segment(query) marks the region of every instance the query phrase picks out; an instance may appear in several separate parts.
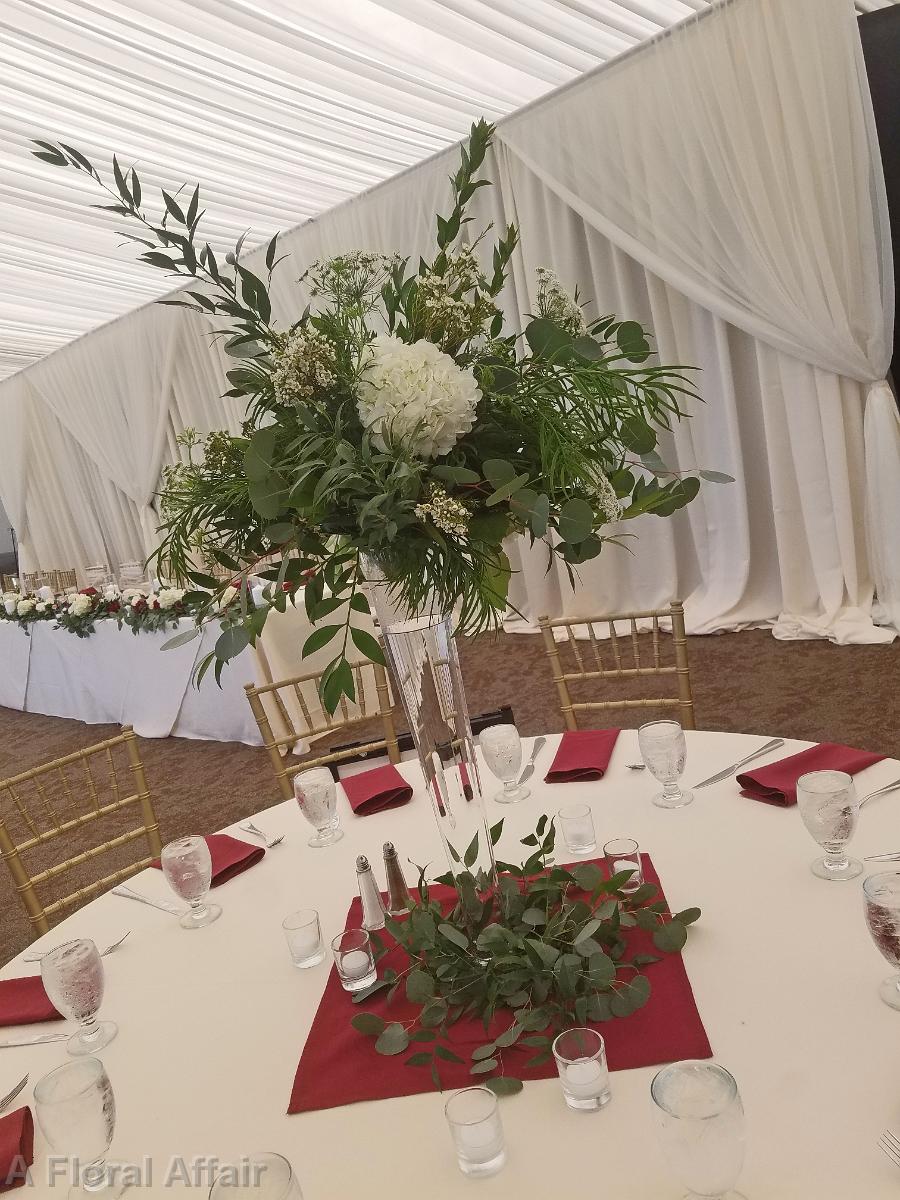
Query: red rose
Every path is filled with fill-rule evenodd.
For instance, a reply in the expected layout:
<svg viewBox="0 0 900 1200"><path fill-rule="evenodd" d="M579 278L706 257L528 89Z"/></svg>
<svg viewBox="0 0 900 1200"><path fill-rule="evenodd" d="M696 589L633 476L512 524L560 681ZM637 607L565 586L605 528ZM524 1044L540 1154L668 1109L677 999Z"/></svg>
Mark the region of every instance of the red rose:
<svg viewBox="0 0 900 1200"><path fill-rule="evenodd" d="M120 605L118 601L110 601L107 605L107 610L111 613L115 613L120 611Z"/></svg>
<svg viewBox="0 0 900 1200"><path fill-rule="evenodd" d="M99 594L97 590L93 587L87 587L89 588L82 589L79 594L85 595L90 597L94 597Z"/></svg>
<svg viewBox="0 0 900 1200"><path fill-rule="evenodd" d="M133 611L140 612L146 611L148 607L147 603L144 598L139 599L132 605Z"/></svg>

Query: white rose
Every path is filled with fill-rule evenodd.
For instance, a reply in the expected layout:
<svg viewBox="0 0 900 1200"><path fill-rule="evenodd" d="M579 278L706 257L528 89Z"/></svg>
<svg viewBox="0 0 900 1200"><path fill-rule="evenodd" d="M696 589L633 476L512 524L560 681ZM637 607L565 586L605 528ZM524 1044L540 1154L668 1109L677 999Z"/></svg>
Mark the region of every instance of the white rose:
<svg viewBox="0 0 900 1200"><path fill-rule="evenodd" d="M118 588L114 586L111 586L106 588L103 594L104 601L113 602L119 600L121 596L121 594Z"/></svg>
<svg viewBox="0 0 900 1200"><path fill-rule="evenodd" d="M48 602L44 601L39 601L35 607L36 612L41 613L45 612L49 606Z"/></svg>
<svg viewBox="0 0 900 1200"><path fill-rule="evenodd" d="M183 599L185 593L183 589L169 588L159 590L158 597L159 607L164 610L169 610L177 604Z"/></svg>
<svg viewBox="0 0 900 1200"><path fill-rule="evenodd" d="M19 601L16 607L17 614L21 617L28 615L35 607L36 601L32 598L26 598Z"/></svg>
<svg viewBox="0 0 900 1200"><path fill-rule="evenodd" d="M381 449L386 449L388 440L402 443L418 457L432 458L447 454L463 434L474 426L476 408L481 395L471 368L461 368L432 342L423 339L410 345L393 336L379 334L367 347L366 360L360 381L357 404L362 422L371 431L373 443Z"/></svg>
<svg viewBox="0 0 900 1200"><path fill-rule="evenodd" d="M121 598L128 604L133 605L134 601L145 597L145 594L143 590L139 588L128 588L121 592Z"/></svg>
<svg viewBox="0 0 900 1200"><path fill-rule="evenodd" d="M224 590L219 602L219 609L222 610L226 608L234 599L238 593L238 589L230 585Z"/></svg>

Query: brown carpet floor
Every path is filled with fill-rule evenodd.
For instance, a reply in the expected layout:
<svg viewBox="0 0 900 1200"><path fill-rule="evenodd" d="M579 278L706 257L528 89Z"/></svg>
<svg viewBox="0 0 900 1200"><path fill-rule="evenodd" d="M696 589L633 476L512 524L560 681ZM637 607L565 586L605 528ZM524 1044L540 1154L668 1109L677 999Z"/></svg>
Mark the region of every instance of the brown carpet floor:
<svg viewBox="0 0 900 1200"><path fill-rule="evenodd" d="M766 630L688 639L698 727L706 729L774 734L804 739L842 741L894 756L898 755L898 708L896 680L900 658L900 645L838 647L822 641L779 643ZM212 831L278 801L265 750L240 745L172 739L141 741L140 746L164 841L194 830ZM482 637L461 646L469 708L474 715L511 703L522 735L563 729L554 687L539 636L503 635ZM94 726L0 708L0 779L115 735L117 727ZM25 946L29 933L6 870L0 867L0 964ZM638 710L592 723L636 726L646 716Z"/></svg>

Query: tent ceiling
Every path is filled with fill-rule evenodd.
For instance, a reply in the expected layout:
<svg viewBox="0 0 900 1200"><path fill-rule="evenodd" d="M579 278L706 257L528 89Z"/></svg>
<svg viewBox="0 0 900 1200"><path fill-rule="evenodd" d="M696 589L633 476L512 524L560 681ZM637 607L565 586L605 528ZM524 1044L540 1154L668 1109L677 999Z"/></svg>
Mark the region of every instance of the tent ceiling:
<svg viewBox="0 0 900 1200"><path fill-rule="evenodd" d="M88 207L99 198L87 181L29 157L30 138L63 139L105 167L113 150L124 163L137 162L145 185L201 181L204 187L206 236L217 246L228 246L249 226L248 246L314 215L459 139L476 116L500 117L708 5L706 0L272 0L4 0L0 8L0 261L4 284L0 298L0 377L11 374L85 332L170 290L165 275L136 263L131 248L118 248L115 217ZM860 10L884 7L895 0L858 0Z"/></svg>

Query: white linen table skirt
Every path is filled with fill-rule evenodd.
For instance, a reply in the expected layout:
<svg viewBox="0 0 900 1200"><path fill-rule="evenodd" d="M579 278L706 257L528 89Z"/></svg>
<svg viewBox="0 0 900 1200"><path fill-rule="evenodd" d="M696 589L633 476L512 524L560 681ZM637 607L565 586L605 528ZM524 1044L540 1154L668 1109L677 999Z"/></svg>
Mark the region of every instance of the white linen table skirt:
<svg viewBox="0 0 900 1200"><path fill-rule="evenodd" d="M220 632L218 621L205 626L201 638L162 653L162 645L194 622L186 617L176 629L135 634L111 621L99 621L92 636L81 639L46 622L31 626L30 637L8 623L0 624L0 704L25 711L79 720L88 724L111 723L132 725L138 735L150 738L171 736L261 744L261 739L244 693L244 684L256 682L251 655L238 657L223 670L220 690L210 670L198 691L191 680L195 664L212 649Z"/></svg>

